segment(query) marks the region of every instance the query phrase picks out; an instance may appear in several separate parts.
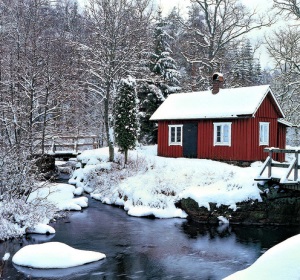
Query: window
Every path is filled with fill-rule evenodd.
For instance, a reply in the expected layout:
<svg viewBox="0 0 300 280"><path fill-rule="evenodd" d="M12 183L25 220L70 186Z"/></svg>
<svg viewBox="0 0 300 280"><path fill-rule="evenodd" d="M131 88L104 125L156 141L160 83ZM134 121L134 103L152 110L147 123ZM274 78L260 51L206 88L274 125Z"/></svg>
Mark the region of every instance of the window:
<svg viewBox="0 0 300 280"><path fill-rule="evenodd" d="M259 125L259 145L269 145L269 123L267 122L260 122Z"/></svg>
<svg viewBox="0 0 300 280"><path fill-rule="evenodd" d="M214 146L220 145L225 146L231 146L231 123L214 123Z"/></svg>
<svg viewBox="0 0 300 280"><path fill-rule="evenodd" d="M182 129L183 125L169 125L169 145L182 145Z"/></svg>

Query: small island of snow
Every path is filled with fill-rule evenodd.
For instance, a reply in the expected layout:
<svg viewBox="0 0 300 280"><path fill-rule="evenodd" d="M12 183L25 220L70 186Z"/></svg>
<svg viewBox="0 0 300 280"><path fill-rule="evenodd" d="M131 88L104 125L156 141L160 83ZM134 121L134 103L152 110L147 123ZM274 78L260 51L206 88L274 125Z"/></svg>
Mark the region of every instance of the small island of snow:
<svg viewBox="0 0 300 280"><path fill-rule="evenodd" d="M80 250L71 247L63 243L57 242L49 242L49 243L30 245L26 246L21 249L13 256L12 260L14 264L27 267L43 269L61 268L65 268L77 266L97 261L107 257L105 254L99 252Z"/></svg>

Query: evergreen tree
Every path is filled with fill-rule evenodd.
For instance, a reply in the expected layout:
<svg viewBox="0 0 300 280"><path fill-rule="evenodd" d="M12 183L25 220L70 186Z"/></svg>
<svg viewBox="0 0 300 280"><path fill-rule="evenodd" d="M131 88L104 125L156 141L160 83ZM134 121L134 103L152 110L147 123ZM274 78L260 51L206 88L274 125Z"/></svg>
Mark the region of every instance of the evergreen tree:
<svg viewBox="0 0 300 280"><path fill-rule="evenodd" d="M124 153L125 157L125 164L127 164L128 154L128 150L135 148L136 144L138 131L137 112L137 105L136 84L135 80L130 76L126 79L122 79L120 83L120 87L115 101L115 139L116 143L119 147L120 151Z"/></svg>
<svg viewBox="0 0 300 280"><path fill-rule="evenodd" d="M150 79L144 80L139 86L139 97L141 101L140 112L141 134L140 141L144 143L155 143L157 139L156 124L149 121L151 116L168 95L180 90L179 83L179 77L180 75L176 65L175 61L171 56L172 53L169 42L172 38L166 31L167 25L161 14L161 10L158 13L158 18L154 28L154 36L153 47L154 51L150 55L149 59Z"/></svg>
<svg viewBox="0 0 300 280"><path fill-rule="evenodd" d="M233 87L246 86L250 86L259 85L262 83L262 79L261 68L260 64L254 56L254 52L251 44L249 40L245 41L247 42L242 43L240 47L232 51L233 55L232 57L230 75L232 76L228 80L228 85Z"/></svg>

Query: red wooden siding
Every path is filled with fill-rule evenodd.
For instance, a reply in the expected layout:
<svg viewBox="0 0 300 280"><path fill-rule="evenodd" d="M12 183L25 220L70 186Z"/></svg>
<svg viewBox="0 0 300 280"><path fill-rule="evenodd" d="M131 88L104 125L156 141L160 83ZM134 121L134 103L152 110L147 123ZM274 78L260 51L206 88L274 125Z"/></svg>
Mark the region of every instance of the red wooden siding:
<svg viewBox="0 0 300 280"><path fill-rule="evenodd" d="M278 123L278 135L277 139L278 147L281 148L286 148L286 126L280 123ZM281 162L285 161L285 154L281 153L283 154L279 153L281 154L276 154L277 156L277 160Z"/></svg>
<svg viewBox="0 0 300 280"><path fill-rule="evenodd" d="M169 146L168 141L168 125L173 124L182 124L182 122L180 121L160 121L158 124L158 156L171 157L177 158L178 157L182 157L183 155L183 151L182 146L178 145L175 145Z"/></svg>
<svg viewBox="0 0 300 280"><path fill-rule="evenodd" d="M270 94L268 94L260 106L255 115L255 117L259 117L276 118L282 118L283 116L275 105L275 102Z"/></svg>
<svg viewBox="0 0 300 280"><path fill-rule="evenodd" d="M282 117L270 93L261 104L254 117L230 119L206 119L196 120L198 124L198 133L197 156L199 158L218 160L225 160L232 161L236 160L241 161L264 161L268 154L263 151L267 146L272 147L285 148L286 129L284 125L278 123L278 118ZM173 124L184 124L195 120L186 120L182 121L178 120L179 121L159 121L158 126L158 155L168 157L183 157L183 147L179 145L169 146L168 143L168 125ZM214 126L213 124L218 122L231 122L231 146L214 146ZM269 122L269 145L259 145L259 122ZM277 160L283 161L283 155L279 154Z"/></svg>

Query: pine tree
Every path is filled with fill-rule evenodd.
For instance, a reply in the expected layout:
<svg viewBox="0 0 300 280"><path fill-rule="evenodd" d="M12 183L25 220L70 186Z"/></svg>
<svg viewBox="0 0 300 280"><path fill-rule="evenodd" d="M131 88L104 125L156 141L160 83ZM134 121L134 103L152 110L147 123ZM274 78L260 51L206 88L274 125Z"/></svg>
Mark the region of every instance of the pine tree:
<svg viewBox="0 0 300 280"><path fill-rule="evenodd" d="M115 139L116 143L119 147L120 151L125 154L125 164L127 164L128 154L128 150L135 148L136 144L138 131L137 112L137 105L136 84L135 80L129 76L125 79L121 79L120 86L115 102Z"/></svg>
<svg viewBox="0 0 300 280"><path fill-rule="evenodd" d="M228 81L230 86L234 87L241 86L250 86L259 85L262 83L261 68L260 64L254 56L254 52L251 44L249 40L245 41L247 42L242 43L240 47L232 51L233 54L231 64L231 73L232 77L230 82Z"/></svg>
<svg viewBox="0 0 300 280"><path fill-rule="evenodd" d="M169 43L172 38L166 31L167 25L159 10L157 21L154 28L153 52L150 54L149 61L150 77L139 86L139 97L141 101L140 108L140 112L141 134L140 141L144 143L155 143L157 139L156 124L149 121L151 116L168 95L177 92L181 89L179 86L179 79L180 75L176 65L175 61L171 56L172 52Z"/></svg>

